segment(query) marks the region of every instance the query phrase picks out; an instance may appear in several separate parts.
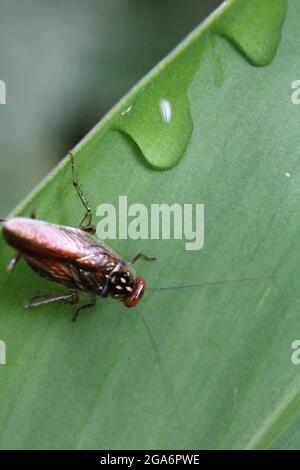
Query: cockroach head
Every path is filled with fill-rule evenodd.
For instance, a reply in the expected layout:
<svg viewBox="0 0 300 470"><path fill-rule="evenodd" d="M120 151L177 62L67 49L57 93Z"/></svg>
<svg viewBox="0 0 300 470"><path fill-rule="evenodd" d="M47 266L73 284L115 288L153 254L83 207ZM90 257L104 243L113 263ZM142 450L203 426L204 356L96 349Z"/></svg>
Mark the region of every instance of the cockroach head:
<svg viewBox="0 0 300 470"><path fill-rule="evenodd" d="M144 278L142 277L137 277L132 291L129 297L125 300L124 301L125 306L129 307L133 307L137 305L141 299L144 293L146 287L146 283Z"/></svg>

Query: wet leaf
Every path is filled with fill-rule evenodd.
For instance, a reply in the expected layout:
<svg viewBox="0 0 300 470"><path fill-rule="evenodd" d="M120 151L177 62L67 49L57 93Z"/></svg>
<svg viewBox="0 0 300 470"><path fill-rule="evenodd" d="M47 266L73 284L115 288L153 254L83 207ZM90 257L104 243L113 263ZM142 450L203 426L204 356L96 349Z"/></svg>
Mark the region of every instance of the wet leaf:
<svg viewBox="0 0 300 470"><path fill-rule="evenodd" d="M256 21L256 30L241 28L257 15L256 9L244 8L245 2L236 0L227 3L193 33L114 108L78 146L75 151L80 182L94 209L103 202L118 205L120 195L128 196L128 204L143 203L149 209L153 203L205 203L205 245L201 251L185 251L186 240L113 240L111 245L128 258L140 251L159 257L156 263L138 262L137 271L146 278L150 288L137 308L128 311L120 303L99 300L95 309L83 313L76 324L71 323L74 307L67 305L53 305L30 311L21 308L24 301L36 294L63 291L59 286L51 285L31 272L22 260L9 276L3 267L13 252L1 242L1 327L0 336L7 346L7 364L0 367L0 444L5 448L299 448L299 370L291 361L292 343L300 334L298 283L299 252L297 248L299 236L299 108L291 102L291 83L298 78L299 60L295 45L300 34L298 24L299 6L297 0L290 0L284 24L285 2L273 2L271 18L265 14L270 1L261 2L261 21ZM66 158L17 210L16 214L29 215L32 208L37 210L40 219L76 226L82 218L82 207L72 188L70 163ZM180 95L184 119L190 119L190 135L179 115L170 135L166 117L171 116L169 108L159 117L159 101L176 99ZM255 51L255 42L262 38L272 41L270 54L262 53L269 65L257 67L247 60L245 46ZM138 112L126 129L119 125L122 112L138 102ZM167 379L160 367L156 354L141 318L146 317L159 349ZM183 154L165 155L170 144L173 150L178 138ZM231 30L237 12L240 26ZM203 287L179 288L203 282ZM169 286L180 286L176 289L150 290ZM178 82L186 84L182 89L174 89ZM139 142L144 130L146 146ZM242 46L238 48L239 34L243 34ZM163 131L159 127L159 118L164 120ZM149 145L153 139L156 152ZM159 152L160 139L164 152ZM220 25L231 33L226 35Z"/></svg>

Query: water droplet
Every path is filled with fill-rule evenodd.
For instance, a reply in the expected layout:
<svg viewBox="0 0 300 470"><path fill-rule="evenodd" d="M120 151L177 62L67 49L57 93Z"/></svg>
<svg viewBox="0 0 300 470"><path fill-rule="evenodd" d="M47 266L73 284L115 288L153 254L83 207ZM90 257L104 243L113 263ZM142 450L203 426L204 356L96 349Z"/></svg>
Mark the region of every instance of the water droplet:
<svg viewBox="0 0 300 470"><path fill-rule="evenodd" d="M281 40L281 32L287 9L288 0L258 0L240 0L237 2L233 2L223 13L218 21L213 26L213 30L231 41L245 56L249 62L257 66L265 66L271 63L274 58Z"/></svg>
<svg viewBox="0 0 300 470"><path fill-rule="evenodd" d="M170 169L177 164L184 154L192 132L193 127L188 100L186 95L188 86L199 65L202 51L206 46L206 41L202 37L200 42L198 37L185 49L184 53L177 56L175 61L170 60L168 65L160 71L154 73L150 80L138 89L135 99L131 100L130 106L126 105L124 109L112 121L112 127L125 133L136 143L146 161L152 168L160 170Z"/></svg>
<svg viewBox="0 0 300 470"><path fill-rule="evenodd" d="M288 172L286 172L285 175L288 179L289 178L291 177L291 174Z"/></svg>

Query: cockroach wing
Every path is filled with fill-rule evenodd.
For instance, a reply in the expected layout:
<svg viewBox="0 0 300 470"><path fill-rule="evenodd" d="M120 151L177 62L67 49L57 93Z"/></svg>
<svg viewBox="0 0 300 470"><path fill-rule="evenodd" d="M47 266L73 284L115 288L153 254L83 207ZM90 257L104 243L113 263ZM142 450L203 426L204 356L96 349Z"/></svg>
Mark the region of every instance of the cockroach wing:
<svg viewBox="0 0 300 470"><path fill-rule="evenodd" d="M77 266L49 258L41 259L40 260L26 257L26 261L33 271L50 281L65 285L69 288L77 290L78 289L83 291L90 292L96 295L102 295L102 290L105 284L105 276L103 270L96 272L94 272L79 268Z"/></svg>
<svg viewBox="0 0 300 470"><path fill-rule="evenodd" d="M51 258L39 259L27 257L25 259L31 269L42 277L47 279L50 281L59 283L64 285L72 289L77 289L81 288L78 282L76 282L78 279L78 273L71 265L67 265L57 261L53 261Z"/></svg>
<svg viewBox="0 0 300 470"><path fill-rule="evenodd" d="M8 243L12 246L23 256L33 259L44 259L48 258L77 266L90 271L98 271L109 264L114 265L120 258L114 250L103 242L96 239L94 237L80 229L66 226L53 224L42 221L29 219L20 217L9 220L4 224L3 231L5 237Z"/></svg>

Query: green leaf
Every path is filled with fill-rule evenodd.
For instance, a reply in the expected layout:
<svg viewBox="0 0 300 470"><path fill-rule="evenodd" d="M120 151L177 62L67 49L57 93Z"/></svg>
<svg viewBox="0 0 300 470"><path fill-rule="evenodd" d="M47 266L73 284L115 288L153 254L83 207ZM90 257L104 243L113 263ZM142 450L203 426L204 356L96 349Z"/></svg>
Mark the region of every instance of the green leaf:
<svg viewBox="0 0 300 470"><path fill-rule="evenodd" d="M156 263L139 262L137 269L151 288L205 284L201 287L170 290L149 290L136 309L126 310L121 303L99 299L94 309L81 314L77 323L70 322L75 308L68 305L48 305L35 310L23 310L22 303L37 294L63 292L61 287L38 278L22 260L9 275L4 267L13 251L1 242L1 324L0 337L7 344L7 365L0 365L0 444L2 448L201 448L299 448L299 423L300 372L291 360L293 341L299 338L298 267L300 263L298 209L299 181L299 107L291 103L292 82L298 78L299 60L295 48L300 37L298 22L299 6L296 0L285 1L255 0L234 0L227 3L197 29L113 109L78 146L75 152L80 183L93 207L106 201L118 207L119 195L127 195L129 204L142 203L149 207L153 203L205 203L205 245L201 251L185 251L185 240L116 240L111 243L126 258L142 251L160 258ZM16 211L14 215L28 215L35 208L40 219L76 226L82 218L82 207L72 188L70 162L66 158ZM166 377L142 320L142 315L146 318L160 352Z"/></svg>

